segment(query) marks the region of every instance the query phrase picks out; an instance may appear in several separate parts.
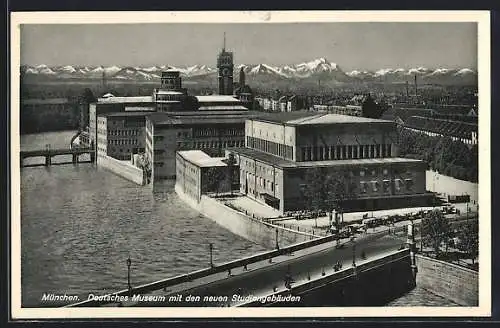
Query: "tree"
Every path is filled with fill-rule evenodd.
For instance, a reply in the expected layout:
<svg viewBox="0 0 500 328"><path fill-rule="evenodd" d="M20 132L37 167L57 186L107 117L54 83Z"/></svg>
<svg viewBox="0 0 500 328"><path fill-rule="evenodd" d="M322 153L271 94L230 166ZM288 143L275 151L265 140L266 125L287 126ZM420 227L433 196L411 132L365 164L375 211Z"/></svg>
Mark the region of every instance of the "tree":
<svg viewBox="0 0 500 328"><path fill-rule="evenodd" d="M330 212L335 209L339 213L343 213L345 202L348 199L352 198L352 194L354 191L353 187L350 185L348 176L346 172L336 172L334 175L323 168L315 168L307 172L305 180L306 184L304 187L303 193L306 207L317 211L321 210Z"/></svg>
<svg viewBox="0 0 500 328"><path fill-rule="evenodd" d="M478 225L477 221L470 221L463 225L462 225L458 232L458 241L457 245L458 249L463 252L467 253L473 264L478 254L479 250L479 244Z"/></svg>
<svg viewBox="0 0 500 328"><path fill-rule="evenodd" d="M224 180L225 176L224 172L216 167L210 167L206 172L206 191L211 192L211 191L215 191L217 197L219 194L221 183Z"/></svg>
<svg viewBox="0 0 500 328"><path fill-rule="evenodd" d="M382 104L377 103L371 96L370 93L366 98L362 104L362 113L363 117L371 118L375 118L376 119L380 118L385 111L388 107L385 103L380 103Z"/></svg>
<svg viewBox="0 0 500 328"><path fill-rule="evenodd" d="M82 104L87 104L93 103L97 101L97 98L96 98L90 88L85 88L83 92L79 97L79 103Z"/></svg>
<svg viewBox="0 0 500 328"><path fill-rule="evenodd" d="M447 244L451 236L451 226L448 220L444 217L443 213L439 210L434 210L429 213L427 217L423 218L422 223L421 236L422 234L422 241L424 245L430 246L434 249L436 257L440 254L441 246L443 242Z"/></svg>
<svg viewBox="0 0 500 328"><path fill-rule="evenodd" d="M228 175L230 183L230 189L231 197L233 194L233 184L234 174L234 170L236 163L236 161L234 153L230 152L226 161L226 162L228 169Z"/></svg>
<svg viewBox="0 0 500 328"><path fill-rule="evenodd" d="M305 184L303 190L304 201L307 209L318 210L324 209L326 197L327 197L325 187L325 176L323 171L319 168L315 168L307 171L305 177Z"/></svg>

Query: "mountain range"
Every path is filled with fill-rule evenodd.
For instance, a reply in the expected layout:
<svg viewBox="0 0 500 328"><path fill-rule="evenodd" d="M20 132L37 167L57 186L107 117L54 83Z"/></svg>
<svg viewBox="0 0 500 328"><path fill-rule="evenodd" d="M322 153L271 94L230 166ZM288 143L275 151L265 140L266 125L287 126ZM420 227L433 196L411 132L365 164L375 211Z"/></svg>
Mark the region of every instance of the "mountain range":
<svg viewBox="0 0 500 328"><path fill-rule="evenodd" d="M283 80L304 80L346 83L363 83L368 82L391 83L402 83L407 81L412 84L416 75L419 83L452 84L477 84L477 71L469 68L427 68L423 67L413 68L385 68L374 71L362 70L354 70L346 73L339 65L331 62L324 58L320 58L311 61L293 65L276 66L265 64L259 64L249 65L245 64L235 65L234 80L237 81L240 69L244 71L248 77L249 85L253 79L260 80L278 79ZM104 75L108 80L149 81L159 80L162 71L169 69L179 70L183 78L196 80L198 78L217 78L217 68L204 65L198 65L183 67L176 67L167 65L146 67L92 66L55 66L39 65L35 66L23 65L21 69L25 76L32 76L45 77L51 79L102 79Z"/></svg>

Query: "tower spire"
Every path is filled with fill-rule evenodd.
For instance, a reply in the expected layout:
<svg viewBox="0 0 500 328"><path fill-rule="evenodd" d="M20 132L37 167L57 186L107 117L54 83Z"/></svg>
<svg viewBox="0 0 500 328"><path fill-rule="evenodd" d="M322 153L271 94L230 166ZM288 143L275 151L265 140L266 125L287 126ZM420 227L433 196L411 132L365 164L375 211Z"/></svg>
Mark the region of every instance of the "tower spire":
<svg viewBox="0 0 500 328"><path fill-rule="evenodd" d="M226 32L224 32L223 41L223 51L225 51L226 45Z"/></svg>

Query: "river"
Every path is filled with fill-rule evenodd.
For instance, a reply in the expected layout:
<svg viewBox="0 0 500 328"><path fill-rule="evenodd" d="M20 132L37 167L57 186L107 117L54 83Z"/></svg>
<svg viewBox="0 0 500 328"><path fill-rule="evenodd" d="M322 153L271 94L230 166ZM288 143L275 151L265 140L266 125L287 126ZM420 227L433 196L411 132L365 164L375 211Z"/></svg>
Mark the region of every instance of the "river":
<svg viewBox="0 0 500 328"><path fill-rule="evenodd" d="M127 271L126 260L130 254L131 262L131 281L133 285L150 282L207 267L209 263L209 242L214 244L214 262L223 262L264 251L264 248L229 232L208 219L201 216L180 201L173 190L173 182L166 183L163 190L152 192L151 188L138 186L107 171L98 168L93 164L79 164L75 166L70 164L48 167L26 167L21 170L21 207L22 305L28 307L45 305L40 301L43 293L61 293L86 295L90 292L102 293L124 289L127 285ZM47 143L55 147L67 147L74 132L56 132L21 136L21 149L44 148ZM25 161L42 162L42 158ZM56 161L68 161L62 157Z"/></svg>
<svg viewBox="0 0 500 328"><path fill-rule="evenodd" d="M168 182L159 190L152 191L149 187L141 187L92 164L45 166L21 168L21 258L22 307L36 307L49 306L41 301L42 294L47 293L80 295L80 299L85 299L89 293L102 293L125 289L127 285L127 257L131 259L131 284L136 285L166 278L208 267L209 263L209 242L214 244L214 263L221 263L263 251L263 247L235 235L200 215L180 201L173 190L173 181ZM53 148L67 148L74 132L67 131L21 135L21 149L25 150L45 148L48 143ZM451 305L445 300L418 288L389 305ZM26 159L27 164L42 163L44 158ZM69 161L62 156L52 162Z"/></svg>

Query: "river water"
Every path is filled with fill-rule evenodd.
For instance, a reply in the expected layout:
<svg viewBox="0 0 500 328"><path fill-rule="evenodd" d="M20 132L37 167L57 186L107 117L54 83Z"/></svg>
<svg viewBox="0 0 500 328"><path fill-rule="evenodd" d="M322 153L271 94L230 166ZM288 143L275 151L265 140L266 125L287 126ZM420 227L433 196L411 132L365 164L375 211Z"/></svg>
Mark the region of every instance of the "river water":
<svg viewBox="0 0 500 328"><path fill-rule="evenodd" d="M213 262L220 263L261 252L264 248L229 232L185 205L175 194L172 181L155 191L135 184L91 164L47 166L21 168L21 260L22 306L27 307L48 306L40 300L44 293L79 295L82 300L90 293L102 293L125 289L127 285L127 257L131 258L131 285L151 282L208 267L209 263L209 242L214 244ZM45 148L48 143L53 148L67 148L74 131L21 135L21 150ZM395 301L390 305L449 305L446 300L422 290L418 289ZM43 163L43 158L26 159L26 164ZM55 157L54 162L66 162L72 159Z"/></svg>
<svg viewBox="0 0 500 328"><path fill-rule="evenodd" d="M109 172L98 168L93 164L80 164L75 167L71 164L49 167L26 167L21 170L21 220L22 286L22 306L42 306L41 297L43 293L65 293L85 296L90 292L109 292L127 288L127 271L126 260L130 254L131 262L131 281L134 286L208 267L209 263L209 242L214 244L214 262L219 263L261 252L264 248L231 233L191 209L180 201L173 190L173 182L167 183L162 190L153 192L150 188L138 186ZM21 149L44 148L47 143L53 148L67 147L73 132L60 132L21 136ZM43 162L42 158L34 159L25 162ZM63 158L57 161L68 161Z"/></svg>

